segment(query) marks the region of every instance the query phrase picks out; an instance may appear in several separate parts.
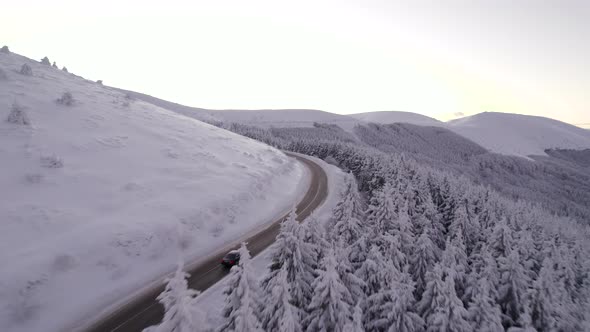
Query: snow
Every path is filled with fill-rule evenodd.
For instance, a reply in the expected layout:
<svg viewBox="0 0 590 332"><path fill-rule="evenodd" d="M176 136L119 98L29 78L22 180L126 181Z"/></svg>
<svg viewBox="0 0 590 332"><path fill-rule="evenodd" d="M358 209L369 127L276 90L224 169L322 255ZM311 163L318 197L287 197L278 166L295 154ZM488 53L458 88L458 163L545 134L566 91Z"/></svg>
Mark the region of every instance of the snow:
<svg viewBox="0 0 590 332"><path fill-rule="evenodd" d="M447 122L447 128L471 140L485 148L493 152L509 155L525 156L538 155L546 155L544 151L551 148L582 149L590 148L590 131L552 119L542 117L503 113L487 112Z"/></svg>
<svg viewBox="0 0 590 332"><path fill-rule="evenodd" d="M326 200L313 214L322 222L328 220L341 197L341 194L344 188L346 174L342 172L339 168L314 157L304 156L316 162L325 170L328 177L328 196ZM219 326L221 319L221 311L224 305L224 296L222 293L228 279L224 278L219 282L203 292L197 299L197 304L200 309L206 313L211 326ZM271 261L268 248L252 259L253 270L258 271L267 271ZM258 277L263 277L265 273L261 273Z"/></svg>
<svg viewBox="0 0 590 332"><path fill-rule="evenodd" d="M305 168L279 151L257 142L133 98L127 98L123 93L15 54L0 54L0 68L8 77L0 82L0 238L0 325L3 331L63 331L74 322L85 319L174 269L179 254L189 262L202 257L290 208L306 189ZM14 102L24 107L31 125L11 123L6 121ZM69 91L75 100L70 107L55 101ZM25 62L32 68L33 76L24 76L17 72Z"/></svg>
<svg viewBox="0 0 590 332"><path fill-rule="evenodd" d="M339 126L343 129L351 132L354 127L362 121L358 120L345 115L341 115L323 111L316 110L296 109L285 109L281 110L228 110L212 111L212 114L225 122L232 122L262 127L264 128L275 127L312 127L315 122L322 123L335 124Z"/></svg>
<svg viewBox="0 0 590 332"><path fill-rule="evenodd" d="M444 126L444 123L436 119L415 113L396 111L382 111L378 112L371 112L352 114L348 115L360 121L384 124L397 123L406 123L424 126Z"/></svg>
<svg viewBox="0 0 590 332"><path fill-rule="evenodd" d="M478 144L489 151L502 154L526 157L533 155L546 155L544 151L551 148L576 149L585 149L590 148L590 131L562 122L548 118L505 113L487 112L450 121L445 123L419 114L404 112L390 112L372 112L349 115L361 121L385 124L394 123L408 123L423 126L434 126L446 128Z"/></svg>

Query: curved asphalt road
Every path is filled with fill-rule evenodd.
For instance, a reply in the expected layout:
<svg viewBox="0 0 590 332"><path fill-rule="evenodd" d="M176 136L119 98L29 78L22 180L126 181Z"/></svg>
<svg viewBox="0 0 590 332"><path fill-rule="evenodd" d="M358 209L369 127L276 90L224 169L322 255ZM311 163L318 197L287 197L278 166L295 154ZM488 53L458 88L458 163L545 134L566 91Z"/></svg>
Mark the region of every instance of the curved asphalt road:
<svg viewBox="0 0 590 332"><path fill-rule="evenodd" d="M95 323L85 330L91 332L100 332L115 331L120 332L141 331L145 328L159 323L163 316L163 307L157 302L156 298L164 289L163 285L157 288L153 289ZM286 152L290 156L301 162L310 170L311 176L310 186L302 200L296 207L299 222L307 217L318 207L323 203L327 196L327 175L319 165L312 161L301 156ZM189 282L189 287L202 291L210 287L228 274L228 269L222 267L219 262L227 251L218 253L197 266L189 268L190 277ZM246 240L252 256L256 255L273 243L279 232L281 221L285 219L286 215L280 218L261 231L253 235ZM231 249L239 247L238 242Z"/></svg>

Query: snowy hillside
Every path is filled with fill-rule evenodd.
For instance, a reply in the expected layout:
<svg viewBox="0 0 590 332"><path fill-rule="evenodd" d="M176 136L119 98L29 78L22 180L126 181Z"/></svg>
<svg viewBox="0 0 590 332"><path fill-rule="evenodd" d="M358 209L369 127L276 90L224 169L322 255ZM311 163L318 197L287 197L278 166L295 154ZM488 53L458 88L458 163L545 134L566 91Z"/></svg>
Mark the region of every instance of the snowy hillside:
<svg viewBox="0 0 590 332"><path fill-rule="evenodd" d="M490 151L504 154L524 156L535 155L545 155L544 150L552 148L583 149L590 148L590 131L552 119L541 117L502 113L487 112L447 122L447 128L479 144Z"/></svg>
<svg viewBox="0 0 590 332"><path fill-rule="evenodd" d="M136 98L178 113L200 120L210 122L238 123L266 128L275 127L312 127L315 122L331 124L335 124L350 132L358 124L363 122L348 116L318 110L302 109L281 109L259 110L211 110L200 108L186 106L164 100L151 96L135 92L123 90L119 90Z"/></svg>
<svg viewBox="0 0 590 332"><path fill-rule="evenodd" d="M0 53L0 188L0 324L2 331L64 331L66 324L104 307L173 268L181 249L185 258L197 257L269 219L291 206L305 185L303 168L279 151L257 142L124 95L120 92L15 54ZM20 74L22 64L30 66L33 75Z"/></svg>
<svg viewBox="0 0 590 332"><path fill-rule="evenodd" d="M444 123L433 118L425 116L420 114L408 112L392 111L383 111L381 112L368 112L364 113L350 114L349 116L361 121L377 123L381 124L402 123L407 123L416 125L427 126L443 126Z"/></svg>
<svg viewBox="0 0 590 332"><path fill-rule="evenodd" d="M350 131L362 121L346 116L317 110L284 109L286 110L233 110L215 111L213 114L219 117L225 122L233 122L262 127L309 127L313 126L314 122L333 124L337 125L343 129Z"/></svg>

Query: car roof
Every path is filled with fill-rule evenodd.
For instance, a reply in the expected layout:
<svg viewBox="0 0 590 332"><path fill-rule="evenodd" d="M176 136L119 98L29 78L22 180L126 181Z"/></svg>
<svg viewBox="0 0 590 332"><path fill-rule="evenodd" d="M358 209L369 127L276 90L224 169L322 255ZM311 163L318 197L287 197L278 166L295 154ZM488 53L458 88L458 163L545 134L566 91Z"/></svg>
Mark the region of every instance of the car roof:
<svg viewBox="0 0 590 332"><path fill-rule="evenodd" d="M227 253L229 254L239 254L239 251L237 250L232 250Z"/></svg>

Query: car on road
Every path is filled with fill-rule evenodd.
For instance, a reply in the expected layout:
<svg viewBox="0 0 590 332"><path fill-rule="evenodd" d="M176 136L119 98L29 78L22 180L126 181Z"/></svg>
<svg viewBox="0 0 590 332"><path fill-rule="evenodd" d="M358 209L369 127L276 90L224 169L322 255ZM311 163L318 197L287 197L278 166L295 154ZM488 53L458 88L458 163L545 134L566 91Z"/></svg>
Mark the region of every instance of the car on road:
<svg viewBox="0 0 590 332"><path fill-rule="evenodd" d="M238 251L236 250L232 250L225 255L221 261L221 264L227 267L231 267L235 265L239 264L240 255Z"/></svg>

